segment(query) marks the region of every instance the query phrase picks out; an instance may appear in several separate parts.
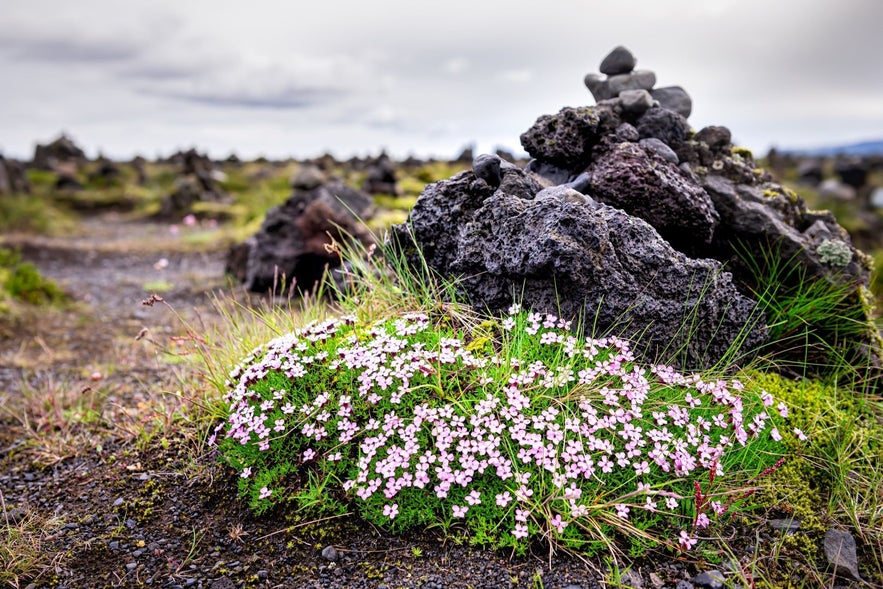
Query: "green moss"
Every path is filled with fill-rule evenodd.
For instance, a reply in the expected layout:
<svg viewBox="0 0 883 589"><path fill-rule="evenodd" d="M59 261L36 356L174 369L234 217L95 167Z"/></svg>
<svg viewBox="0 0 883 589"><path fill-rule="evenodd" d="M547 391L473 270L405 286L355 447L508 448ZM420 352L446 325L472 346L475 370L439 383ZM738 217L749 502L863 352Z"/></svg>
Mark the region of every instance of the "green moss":
<svg viewBox="0 0 883 589"><path fill-rule="evenodd" d="M753 160L753 155L752 151L744 147L737 146L733 146L731 150L732 154L749 160Z"/></svg>

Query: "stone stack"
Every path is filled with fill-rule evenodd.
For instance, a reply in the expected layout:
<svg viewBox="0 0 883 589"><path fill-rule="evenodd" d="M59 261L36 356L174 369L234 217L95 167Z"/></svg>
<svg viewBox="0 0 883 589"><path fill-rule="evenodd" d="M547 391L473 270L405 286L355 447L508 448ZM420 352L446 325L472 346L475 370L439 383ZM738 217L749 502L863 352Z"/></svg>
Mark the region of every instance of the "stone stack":
<svg viewBox="0 0 883 589"><path fill-rule="evenodd" d="M395 227L394 237L410 260L445 276L456 276L463 295L477 307L500 312L515 300L537 311L580 317L595 329L638 339L641 353L692 367L712 366L741 343L743 350L753 349L767 338L764 318L758 315L753 295L762 288L750 265L740 262L740 257L795 269L793 276L843 285L856 316L868 326L865 336L842 343L844 357L881 368L881 343L865 304L871 263L829 212L809 211L802 199L757 167L749 151L733 146L729 128L713 125L692 133L684 114L658 98L638 109L632 92L652 93L651 74L634 71L635 59L625 48L616 48L600 65L607 78L591 77L586 81L601 100L594 106L564 108L556 114L542 115L521 137L522 147L533 158L523 170L491 154L474 159L473 170L425 187L406 224ZM817 325L821 334L831 326Z"/></svg>
<svg viewBox="0 0 883 589"><path fill-rule="evenodd" d="M692 109L692 100L684 89L679 86L655 88L656 76L652 70L635 70L636 58L626 47L618 46L605 57L600 66L601 75L593 73L587 74L583 80L597 103L618 97L621 101L622 107L626 112L641 114L656 104L679 114L685 118L690 116Z"/></svg>

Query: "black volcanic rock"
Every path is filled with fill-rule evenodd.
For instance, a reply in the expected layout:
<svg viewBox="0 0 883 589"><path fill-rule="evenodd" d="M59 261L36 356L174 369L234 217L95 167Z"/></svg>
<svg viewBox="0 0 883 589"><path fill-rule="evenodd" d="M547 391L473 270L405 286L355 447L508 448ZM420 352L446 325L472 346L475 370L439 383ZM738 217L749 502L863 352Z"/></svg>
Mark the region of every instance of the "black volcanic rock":
<svg viewBox="0 0 883 589"><path fill-rule="evenodd" d="M476 306L500 313L516 300L533 310L558 314L569 319L583 317L598 329L634 338L641 354L691 367L708 366L718 361L756 316L754 302L738 293L728 274L714 260L693 260L671 248L649 224L620 210L596 202L570 188L546 189L535 195L511 195L502 188L495 191L483 182L477 183L472 172L467 172L427 187L412 211L409 225L396 226L394 238L415 264L419 257L440 274L461 276L458 286ZM746 345L763 343L766 331L757 326L751 330ZM697 331L687 334L682 329L685 316L696 316ZM506 176L524 176L520 170L506 170Z"/></svg>
<svg viewBox="0 0 883 589"><path fill-rule="evenodd" d="M327 248L332 242L347 243L355 239L367 245L373 242L373 238L361 222L373 215L373 199L366 193L350 188L339 182L330 182L310 189L295 189L290 197L281 205L269 211L259 231L243 243L233 247L228 255L226 270L253 292L280 291L290 288L303 294L312 290L328 268L340 266L340 256Z"/></svg>

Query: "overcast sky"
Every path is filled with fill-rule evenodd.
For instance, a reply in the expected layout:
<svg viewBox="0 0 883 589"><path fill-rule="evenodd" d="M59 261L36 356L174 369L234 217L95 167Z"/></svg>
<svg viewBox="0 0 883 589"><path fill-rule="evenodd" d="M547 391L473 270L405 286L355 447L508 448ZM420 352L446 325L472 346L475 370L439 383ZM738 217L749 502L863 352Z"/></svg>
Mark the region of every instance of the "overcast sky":
<svg viewBox="0 0 883 589"><path fill-rule="evenodd" d="M97 0L4 2L0 24L0 154L30 158L36 142L47 142L64 130L93 157L99 150L112 157L155 156L194 146L219 158L235 152L242 157L308 157L329 150L339 156L375 154L383 147L395 155L455 156L466 143L486 152L498 146L520 151L518 137L539 115L594 102L581 81L615 45L624 44L636 55L639 67L657 72L657 86L682 85L693 98L692 127L721 124L731 128L735 141L763 154L770 146L807 147L883 138L883 0L550 0L528 3L473 0L291 1L169 0L127 1Z"/></svg>

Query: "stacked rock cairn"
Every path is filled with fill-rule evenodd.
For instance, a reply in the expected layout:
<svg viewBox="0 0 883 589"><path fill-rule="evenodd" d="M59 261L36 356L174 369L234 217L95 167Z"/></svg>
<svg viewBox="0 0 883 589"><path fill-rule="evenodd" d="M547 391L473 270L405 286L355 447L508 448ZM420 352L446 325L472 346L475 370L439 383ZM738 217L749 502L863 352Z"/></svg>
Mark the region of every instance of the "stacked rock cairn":
<svg viewBox="0 0 883 589"><path fill-rule="evenodd" d="M601 75L593 73L586 74L584 81L597 103L614 98L619 98L624 111L635 114L641 114L655 105L674 111L686 118L690 116L692 109L692 100L684 89L679 86L655 88L656 76L653 71L644 69L635 70L637 59L626 47L618 46L605 57L600 66Z"/></svg>

